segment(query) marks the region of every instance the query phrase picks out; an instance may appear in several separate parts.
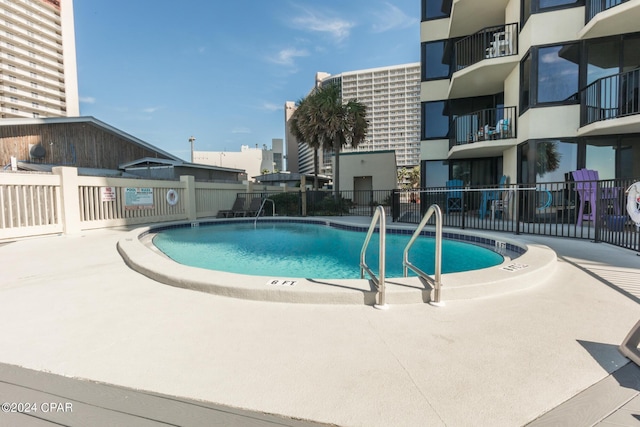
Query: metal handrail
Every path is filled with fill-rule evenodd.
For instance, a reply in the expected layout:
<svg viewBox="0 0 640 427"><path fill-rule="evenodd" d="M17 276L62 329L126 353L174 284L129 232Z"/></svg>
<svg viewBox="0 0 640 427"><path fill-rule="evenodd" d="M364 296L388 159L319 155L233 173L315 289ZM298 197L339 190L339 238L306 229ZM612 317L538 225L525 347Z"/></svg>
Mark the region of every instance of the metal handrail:
<svg viewBox="0 0 640 427"><path fill-rule="evenodd" d="M262 201L262 202L260 207L256 214L254 221L254 228L256 227L257 221L258 218L263 210L264 206L267 201L270 201L272 204L272 216L275 216L275 203L272 199L266 198Z"/></svg>
<svg viewBox="0 0 640 427"><path fill-rule="evenodd" d="M404 277L408 277L408 270L410 269L419 275L423 279L432 285L434 289L434 299L428 303L437 306L442 306L445 304L441 300L441 275L442 253L442 213L440 208L437 204L433 204L428 209L404 250L403 255L403 269ZM408 255L409 251L434 212L436 214L435 249L435 274L433 278L411 263L409 262Z"/></svg>
<svg viewBox="0 0 640 427"><path fill-rule="evenodd" d="M385 283L385 262L386 240L386 214L383 206L377 206L375 211L360 254L360 277L364 280L364 273L367 272L378 289L378 303L373 306L379 309L387 309ZM365 257L366 251L372 235L378 222L379 222L379 278L373 273L366 263Z"/></svg>

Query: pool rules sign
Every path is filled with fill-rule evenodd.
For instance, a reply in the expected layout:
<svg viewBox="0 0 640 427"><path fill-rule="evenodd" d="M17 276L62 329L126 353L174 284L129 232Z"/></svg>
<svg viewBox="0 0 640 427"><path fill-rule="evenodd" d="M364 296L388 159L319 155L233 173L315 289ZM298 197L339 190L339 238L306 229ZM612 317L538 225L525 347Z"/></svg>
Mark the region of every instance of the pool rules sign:
<svg viewBox="0 0 640 427"><path fill-rule="evenodd" d="M125 188L125 202L124 206L126 210L149 209L154 209L153 196L153 188Z"/></svg>

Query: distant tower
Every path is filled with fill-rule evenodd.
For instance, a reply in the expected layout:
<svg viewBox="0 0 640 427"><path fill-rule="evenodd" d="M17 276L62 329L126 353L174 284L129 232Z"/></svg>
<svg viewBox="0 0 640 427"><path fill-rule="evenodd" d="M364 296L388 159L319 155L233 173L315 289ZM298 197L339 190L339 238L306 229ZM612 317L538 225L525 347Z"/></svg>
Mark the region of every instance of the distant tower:
<svg viewBox="0 0 640 427"><path fill-rule="evenodd" d="M73 6L73 0L5 0L0 3L0 66L2 70L3 80L0 86L0 117L5 118L74 117L79 116L79 104Z"/></svg>

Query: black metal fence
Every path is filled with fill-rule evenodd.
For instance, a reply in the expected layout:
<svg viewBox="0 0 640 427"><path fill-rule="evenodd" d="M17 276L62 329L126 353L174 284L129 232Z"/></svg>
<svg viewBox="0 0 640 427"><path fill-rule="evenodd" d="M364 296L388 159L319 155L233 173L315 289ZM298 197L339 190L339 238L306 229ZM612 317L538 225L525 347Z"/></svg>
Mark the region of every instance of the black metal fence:
<svg viewBox="0 0 640 427"><path fill-rule="evenodd" d="M634 250L640 251L640 233L626 211L627 198L626 191L635 180L603 180L578 183L570 180L563 182L554 182L531 185L523 184L512 184L501 188L474 186L453 189L444 187L420 189L418 203L410 204L400 202L402 190L394 199L393 220L399 222L418 223L431 204L439 204L444 214L444 225L450 227L509 232L516 234L529 234L587 239L598 242L604 242Z"/></svg>
<svg viewBox="0 0 640 427"><path fill-rule="evenodd" d="M463 188L436 187L406 190L342 191L337 199L332 191L317 191L274 193L262 192L239 194L238 197L245 198L245 206L249 206L254 199L263 200L267 198L273 200L273 204L268 202L260 215L299 216L372 216L377 206L382 205L393 221L418 224L426 211L433 203L439 205L443 213L444 226L448 227L585 239L608 243L640 252L640 232L626 212L627 196L626 191L637 179L588 181L574 182L570 178L566 181L532 184L513 184L502 186L467 186Z"/></svg>
<svg viewBox="0 0 640 427"><path fill-rule="evenodd" d="M516 137L516 107L499 107L501 108L484 109L465 115L460 115L453 120L452 127L450 134L450 142L449 147L482 141L498 140Z"/></svg>
<svg viewBox="0 0 640 427"><path fill-rule="evenodd" d="M581 99L582 99L581 114L581 127L594 122L626 116L640 113L639 93L640 87L640 68L626 72L601 78L595 81L582 90Z"/></svg>
<svg viewBox="0 0 640 427"><path fill-rule="evenodd" d="M238 194L238 197L245 199L244 206L252 206L252 200L258 200L270 199L274 203L266 202L265 207L261 214L268 216L273 214L275 205L275 214L281 216L367 216L372 215L378 205L386 206L389 216L393 190L379 190L345 191L340 192L340 196L337 199L332 191L318 190L319 191L277 192L259 192Z"/></svg>
<svg viewBox="0 0 640 427"><path fill-rule="evenodd" d="M455 70L458 71L483 60L488 59L513 55L518 55L518 23L509 24L492 27L488 27L474 34L464 38L455 43Z"/></svg>

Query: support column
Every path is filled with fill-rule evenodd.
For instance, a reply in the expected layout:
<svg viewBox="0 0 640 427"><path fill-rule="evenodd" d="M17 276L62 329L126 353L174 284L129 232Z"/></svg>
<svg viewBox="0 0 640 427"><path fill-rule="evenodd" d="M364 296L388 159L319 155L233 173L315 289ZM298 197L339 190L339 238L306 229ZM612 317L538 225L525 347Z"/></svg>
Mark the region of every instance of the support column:
<svg viewBox="0 0 640 427"><path fill-rule="evenodd" d="M76 234L81 232L80 209L79 188L77 168L69 167L52 167L52 173L60 176L61 190L61 206L60 210L62 221L64 234Z"/></svg>
<svg viewBox="0 0 640 427"><path fill-rule="evenodd" d="M191 221L197 219L197 212L195 184L195 180L194 176L180 176L180 180L184 185L184 202L185 212L187 219Z"/></svg>

